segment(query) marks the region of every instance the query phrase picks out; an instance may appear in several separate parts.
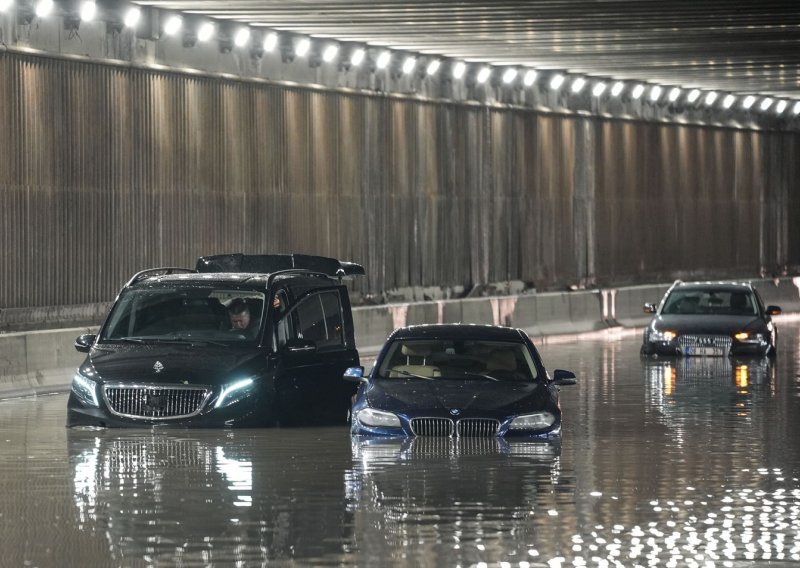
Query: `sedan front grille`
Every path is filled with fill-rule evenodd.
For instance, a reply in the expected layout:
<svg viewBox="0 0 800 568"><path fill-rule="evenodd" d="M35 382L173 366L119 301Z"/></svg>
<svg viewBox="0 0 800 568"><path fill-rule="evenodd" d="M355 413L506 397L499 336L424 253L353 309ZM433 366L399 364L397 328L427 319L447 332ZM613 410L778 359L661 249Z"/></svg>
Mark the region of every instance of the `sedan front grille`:
<svg viewBox="0 0 800 568"><path fill-rule="evenodd" d="M415 418L410 421L413 435L423 437L451 437L455 435L459 437L496 437L500 427L500 421L492 419L473 418L461 419L456 422L448 418Z"/></svg>
<svg viewBox="0 0 800 568"><path fill-rule="evenodd" d="M459 420L457 424L458 430L458 435L462 437L491 437L496 436L500 426L499 421L490 419L477 419L465 419Z"/></svg>
<svg viewBox="0 0 800 568"><path fill-rule="evenodd" d="M191 417L199 413L210 395L210 390L204 387L186 387L179 385L126 385L111 384L105 385L104 394L106 402L112 413L121 417L157 420L165 420L187 418Z"/></svg>
<svg viewBox="0 0 800 568"><path fill-rule="evenodd" d="M678 338L678 343L682 352L687 352L707 350L719 351L722 354L727 354L730 349L732 341L730 336L722 335L683 335Z"/></svg>

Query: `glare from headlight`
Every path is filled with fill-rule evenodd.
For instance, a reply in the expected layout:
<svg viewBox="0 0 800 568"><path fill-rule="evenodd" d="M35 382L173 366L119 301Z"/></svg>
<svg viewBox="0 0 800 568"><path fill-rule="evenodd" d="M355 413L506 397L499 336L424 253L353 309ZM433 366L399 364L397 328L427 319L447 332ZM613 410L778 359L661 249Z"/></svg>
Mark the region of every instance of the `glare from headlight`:
<svg viewBox="0 0 800 568"><path fill-rule="evenodd" d="M73 377L71 389L82 401L95 407L99 407L99 406L96 394L96 383L77 372Z"/></svg>
<svg viewBox="0 0 800 568"><path fill-rule="evenodd" d="M234 395L243 395L245 390L253 384L253 379L250 378L241 380L223 387L216 404L214 408L218 408L232 404L240 400L241 396L237 397Z"/></svg>
<svg viewBox="0 0 800 568"><path fill-rule="evenodd" d="M555 422L556 418L552 413L544 411L546 412L542 412L519 416L513 419L509 426L509 430L540 430L550 427Z"/></svg>
<svg viewBox="0 0 800 568"><path fill-rule="evenodd" d="M677 333L673 331L669 330L665 330L661 331L657 330L652 330L649 337L650 341L672 341L677 337Z"/></svg>
<svg viewBox="0 0 800 568"><path fill-rule="evenodd" d="M365 408L357 413L356 418L362 425L376 427L392 427L397 428L402 427L398 416L392 413L369 408Z"/></svg>

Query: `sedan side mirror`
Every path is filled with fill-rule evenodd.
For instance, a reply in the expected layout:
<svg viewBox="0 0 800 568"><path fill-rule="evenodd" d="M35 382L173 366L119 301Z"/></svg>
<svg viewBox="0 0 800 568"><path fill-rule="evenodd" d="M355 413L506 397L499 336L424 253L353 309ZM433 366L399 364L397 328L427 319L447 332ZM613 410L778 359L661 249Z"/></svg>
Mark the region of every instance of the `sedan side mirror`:
<svg viewBox="0 0 800 568"><path fill-rule="evenodd" d="M577 379L574 373L570 371L559 369L554 369L554 377L550 383L561 386L568 385L573 385L577 384Z"/></svg>
<svg viewBox="0 0 800 568"><path fill-rule="evenodd" d="M649 313L653 314L656 313L656 305L651 303L645 303L643 307L644 314L645 313Z"/></svg>
<svg viewBox="0 0 800 568"><path fill-rule="evenodd" d="M769 305L766 310L767 314L771 316L775 315L779 315L782 313L782 309L778 306L773 305Z"/></svg>
<svg viewBox="0 0 800 568"><path fill-rule="evenodd" d="M97 336L94 334L84 334L76 338L74 345L75 349L79 352L85 353L89 353L90 350L95 341Z"/></svg>
<svg viewBox="0 0 800 568"><path fill-rule="evenodd" d="M351 367L346 369L342 379L349 382L359 383L366 382L367 379L364 376L364 367Z"/></svg>

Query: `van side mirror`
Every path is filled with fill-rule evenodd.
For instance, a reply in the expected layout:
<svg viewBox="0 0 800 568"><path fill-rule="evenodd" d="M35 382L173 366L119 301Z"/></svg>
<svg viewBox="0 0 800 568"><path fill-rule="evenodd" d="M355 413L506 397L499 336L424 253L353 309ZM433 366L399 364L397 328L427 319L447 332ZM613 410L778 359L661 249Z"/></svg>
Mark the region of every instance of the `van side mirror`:
<svg viewBox="0 0 800 568"><path fill-rule="evenodd" d="M645 303L643 307L643 309L644 313L648 313L652 314L656 313L656 305L651 303Z"/></svg>
<svg viewBox="0 0 800 568"><path fill-rule="evenodd" d="M344 380L348 382L361 383L367 380L364 376L364 367L350 367L345 370L343 377Z"/></svg>
<svg viewBox="0 0 800 568"><path fill-rule="evenodd" d="M574 373L570 371L559 369L555 369L553 377L551 384L562 386L569 385L573 385L577 384L577 379Z"/></svg>
<svg viewBox="0 0 800 568"><path fill-rule="evenodd" d="M768 306L767 306L766 310L767 314L771 316L775 315L779 315L782 313L782 309L778 306L772 305Z"/></svg>
<svg viewBox="0 0 800 568"><path fill-rule="evenodd" d="M79 352L85 353L89 353L90 350L95 341L97 336L94 334L83 334L76 338L74 345L75 349Z"/></svg>

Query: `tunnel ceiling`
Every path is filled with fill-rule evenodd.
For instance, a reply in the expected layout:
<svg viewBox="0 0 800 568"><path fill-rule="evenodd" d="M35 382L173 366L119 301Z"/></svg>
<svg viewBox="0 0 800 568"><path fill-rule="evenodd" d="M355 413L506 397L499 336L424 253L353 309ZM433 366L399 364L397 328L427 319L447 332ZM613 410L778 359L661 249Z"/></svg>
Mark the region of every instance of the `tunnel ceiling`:
<svg viewBox="0 0 800 568"><path fill-rule="evenodd" d="M532 1L310 0L148 0L139 4L244 22L273 29L337 39L499 65L520 65L614 78L642 80L682 86L800 98L800 1L740 0L693 1L681 0L548 0Z"/></svg>

